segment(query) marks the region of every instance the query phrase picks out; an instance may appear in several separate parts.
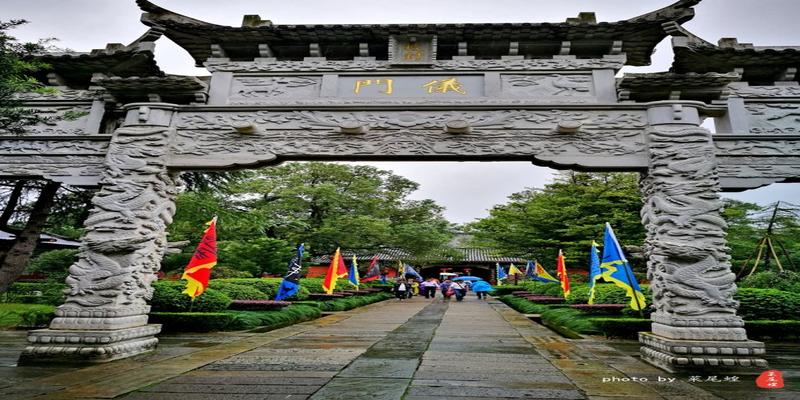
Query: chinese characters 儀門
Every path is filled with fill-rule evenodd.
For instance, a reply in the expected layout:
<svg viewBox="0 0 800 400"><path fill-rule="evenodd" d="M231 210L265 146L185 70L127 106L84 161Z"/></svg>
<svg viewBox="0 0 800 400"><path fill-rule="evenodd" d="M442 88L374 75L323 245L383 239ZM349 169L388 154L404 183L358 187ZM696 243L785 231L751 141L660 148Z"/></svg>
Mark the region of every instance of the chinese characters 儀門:
<svg viewBox="0 0 800 400"><path fill-rule="evenodd" d="M466 90L461 82L455 77L451 77L446 79L434 79L420 86L420 89L424 90L423 94L443 94L453 92L463 95L467 94ZM354 94L360 94L365 87L374 86L382 86L383 90L379 90L378 93L391 96L394 92L394 79L390 78L379 78L377 79L360 79L355 81L353 91Z"/></svg>

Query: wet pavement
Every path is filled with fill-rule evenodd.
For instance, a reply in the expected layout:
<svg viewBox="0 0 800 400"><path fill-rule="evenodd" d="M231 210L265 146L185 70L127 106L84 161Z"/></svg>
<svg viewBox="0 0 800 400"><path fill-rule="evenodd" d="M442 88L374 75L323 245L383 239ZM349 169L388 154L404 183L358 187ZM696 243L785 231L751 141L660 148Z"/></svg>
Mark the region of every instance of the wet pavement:
<svg viewBox="0 0 800 400"><path fill-rule="evenodd" d="M577 340L565 339L495 300L482 301L469 296L463 303L417 298L405 301L391 300L269 332L237 332L206 334L163 335L157 352L106 364L79 368L57 367L15 367L16 359L24 344L24 332L0 331L0 399L97 399L120 398L131 400L189 399L195 400L218 399L244 400L257 399L372 399L457 399L614 399L627 400L650 399L800 399L797 392L756 390L751 377L735 382L689 383L688 378L671 375L638 360L638 344L633 341L609 341L595 337ZM773 368L783 369L789 386L797 389L800 354L796 345L767 345Z"/></svg>

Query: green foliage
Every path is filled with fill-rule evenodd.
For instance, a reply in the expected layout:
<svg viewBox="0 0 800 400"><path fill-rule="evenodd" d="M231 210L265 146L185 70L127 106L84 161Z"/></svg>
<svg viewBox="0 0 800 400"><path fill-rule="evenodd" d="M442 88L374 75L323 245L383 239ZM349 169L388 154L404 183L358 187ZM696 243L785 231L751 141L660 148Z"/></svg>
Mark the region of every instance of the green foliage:
<svg viewBox="0 0 800 400"><path fill-rule="evenodd" d="M47 305L8 303L0 303L0 328L26 328L41 327L47 325L53 317L55 308L54 306Z"/></svg>
<svg viewBox="0 0 800 400"><path fill-rule="evenodd" d="M209 283L209 288L217 290L228 296L232 300L267 300L267 295L254 286L239 284L212 279Z"/></svg>
<svg viewBox="0 0 800 400"><path fill-rule="evenodd" d="M795 293L782 291L775 289L739 288L733 298L741 303L740 304L737 314L746 320L767 320L800 319L800 293Z"/></svg>
<svg viewBox="0 0 800 400"><path fill-rule="evenodd" d="M191 310L197 312L213 312L225 310L231 304L231 299L223 293L214 289L209 288L204 293L196 297L192 305L191 297L182 292L186 286L186 281L158 281L153 283L154 293L151 303L153 311L176 312L183 312Z"/></svg>
<svg viewBox="0 0 800 400"><path fill-rule="evenodd" d="M222 312L151 312L149 315L149 322L158 324L162 324L162 331L169 332L199 332L220 331L224 330L234 322L237 318L237 314Z"/></svg>
<svg viewBox="0 0 800 400"><path fill-rule="evenodd" d="M79 250L67 249L61 250L56 250L46 251L40 254L31 260L26 268L25 273L33 273L37 272L45 274L49 280L57 282L64 282L68 274L68 269L74 262Z"/></svg>
<svg viewBox="0 0 800 400"><path fill-rule="evenodd" d="M769 338L773 340L788 338L800 338L800 320L753 320L749 321L745 321L745 330L746 328L748 338Z"/></svg>
<svg viewBox="0 0 800 400"><path fill-rule="evenodd" d="M545 311L549 309L548 306L534 303L529 301L522 298L516 297L512 295L499 296L499 300L508 305L512 308L524 314L540 314Z"/></svg>
<svg viewBox="0 0 800 400"><path fill-rule="evenodd" d="M247 271L238 270L228 266L222 265L217 265L212 269L211 274L211 279L221 279L244 278L252 278L253 274Z"/></svg>
<svg viewBox="0 0 800 400"><path fill-rule="evenodd" d="M570 293L566 300L567 304L587 304L589 299L589 284L581 284L579 285L572 285L571 288ZM602 304L596 301L595 300L594 304Z"/></svg>
<svg viewBox="0 0 800 400"><path fill-rule="evenodd" d="M5 302L14 303L44 304L56 306L62 304L65 298L64 291L66 288L66 284L55 282L38 282L34 283L22 282L16 282L11 285L8 291L4 294Z"/></svg>
<svg viewBox="0 0 800 400"><path fill-rule="evenodd" d="M597 330L607 337L634 339L638 338L638 332L651 330L651 320L646 318L632 318L610 317L596 317L587 319Z"/></svg>
<svg viewBox="0 0 800 400"><path fill-rule="evenodd" d="M382 292L360 296L355 296L322 302L319 303L319 308L323 311L345 311L380 301L386 300L392 298L392 294L383 292Z"/></svg>
<svg viewBox="0 0 800 400"><path fill-rule="evenodd" d="M263 273L278 274L285 274L287 263L294 254L296 248L283 240L264 237L259 237L245 241L236 240L219 242L218 252L219 264L233 268L237 270L250 272L251 276L260 277Z"/></svg>
<svg viewBox="0 0 800 400"><path fill-rule="evenodd" d="M534 294L546 295L553 296L559 296L563 295L561 287L559 283L548 283L536 281L524 281L521 285L524 289Z"/></svg>
<svg viewBox="0 0 800 400"><path fill-rule="evenodd" d="M515 291L525 290L524 286L520 285L494 285L495 290L491 293L495 296L501 296L509 294Z"/></svg>
<svg viewBox="0 0 800 400"><path fill-rule="evenodd" d="M581 333L593 333L597 332L597 328L593 324L590 319L586 318L586 314L570 308L555 307L551 307L548 309L541 313L542 321L548 325L565 327L574 332Z"/></svg>
<svg viewBox="0 0 800 400"><path fill-rule="evenodd" d="M268 299L274 299L281 282L283 278L233 278L229 279L212 279L212 282L221 282L253 287L266 295ZM307 299L309 292L308 288L304 287L305 278L300 280L301 287L297 294L286 299L290 301L299 300Z"/></svg>
<svg viewBox="0 0 800 400"><path fill-rule="evenodd" d="M750 288L769 288L793 292L796 293L800 293L800 273L792 271L777 272L775 271L762 271L747 277L737 285L741 288L747 287Z"/></svg>
<svg viewBox="0 0 800 400"><path fill-rule="evenodd" d="M10 21L0 21L0 133L23 134L26 127L42 120L35 110L24 108L20 102L13 98L13 93L32 91L42 86L31 76L35 72L48 66L29 57L44 49L45 40L38 43L20 43L13 37L8 35L7 31L25 23L25 20L12 20Z"/></svg>
<svg viewBox="0 0 800 400"><path fill-rule="evenodd" d="M276 329L294 324L303 322L315 319L321 316L321 312L319 308L305 305L292 305L279 311L243 312L235 312L236 318L231 325L226 328L226 330L242 330L262 327L259 332Z"/></svg>
<svg viewBox="0 0 800 400"><path fill-rule="evenodd" d="M542 189L531 189L510 195L508 203L493 207L489 216L468 225L468 230L474 234L476 245L494 248L505 254L540 260L555 260L559 248L564 249L568 265L587 265L588 252L592 240L601 240L605 222L610 222L623 245L642 245L644 238L644 230L640 221L641 198L638 189L638 175L629 173L598 173L564 172L557 176L553 182ZM635 268L643 269L643 263L632 259Z"/></svg>
<svg viewBox="0 0 800 400"><path fill-rule="evenodd" d="M309 290L310 293L325 293L322 285L324 278L305 278L300 280L301 286ZM345 290L355 290L356 288L349 280L345 279L338 279L335 287L334 291L337 292Z"/></svg>

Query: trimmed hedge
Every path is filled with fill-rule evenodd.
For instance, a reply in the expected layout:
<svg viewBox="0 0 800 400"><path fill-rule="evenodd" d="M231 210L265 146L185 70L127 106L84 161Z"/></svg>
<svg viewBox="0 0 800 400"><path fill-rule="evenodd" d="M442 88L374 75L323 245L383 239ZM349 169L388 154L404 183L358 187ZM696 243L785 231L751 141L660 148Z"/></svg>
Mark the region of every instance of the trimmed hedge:
<svg viewBox="0 0 800 400"><path fill-rule="evenodd" d="M775 339L794 338L800 338L800 320L754 320L752 321L745 321L745 328L747 332L748 338L769 338L775 340Z"/></svg>
<svg viewBox="0 0 800 400"><path fill-rule="evenodd" d="M3 296L4 302L13 303L39 304L56 305L61 305L65 298L64 290L66 289L66 285L62 283L48 282L16 282L11 285L9 289Z"/></svg>
<svg viewBox="0 0 800 400"><path fill-rule="evenodd" d="M742 288L752 288L775 289L797 293L800 292L800 273L792 271L773 272L772 271L759 272L747 277L737 284Z"/></svg>
<svg viewBox="0 0 800 400"><path fill-rule="evenodd" d="M194 303L189 296L182 292L186 285L186 281L162 281L153 282L154 294L150 303L152 307L153 311L168 312L187 312L191 309L194 312L215 312L224 310L230 305L231 301L230 297L219 291L209 288L201 295L195 298Z"/></svg>
<svg viewBox="0 0 800 400"><path fill-rule="evenodd" d="M243 330L264 327L264 330L270 330L318 318L322 314L318 308L300 305L293 305L278 311L233 311L206 313L194 312L190 313L182 312L158 312L150 314L150 322L163 324L163 330L173 332L202 332L232 330Z"/></svg>
<svg viewBox="0 0 800 400"><path fill-rule="evenodd" d="M253 286L245 284L240 284L225 282L218 280L209 280L209 288L218 290L226 295L233 300L267 300L267 294Z"/></svg>
<svg viewBox="0 0 800 400"><path fill-rule="evenodd" d="M345 311L373 303L389 299L393 297L391 293L380 292L363 296L355 296L322 302L319 303L319 309L323 311Z"/></svg>
<svg viewBox="0 0 800 400"><path fill-rule="evenodd" d="M587 319L597 330L607 337L627 338L632 339L638 338L638 332L651 330L651 319L635 318L605 317L596 317Z"/></svg>
<svg viewBox="0 0 800 400"><path fill-rule="evenodd" d="M800 320L800 294L782 291L775 289L740 288L734 296L734 299L741 302L737 314L746 320Z"/></svg>
<svg viewBox="0 0 800 400"><path fill-rule="evenodd" d="M301 286L307 289L311 293L323 293L324 291L322 285L324 278L305 278L300 280ZM335 287L334 291L337 292L345 290L354 290L357 288L351 283L345 279L338 279Z"/></svg>
<svg viewBox="0 0 800 400"><path fill-rule="evenodd" d="M38 304L26 304L6 303L0 305L0 328L34 328L47 326L54 316L55 307L50 305Z"/></svg>
<svg viewBox="0 0 800 400"><path fill-rule="evenodd" d="M495 296L503 296L511 293L515 291L525 290L525 287L521 285L495 285L492 294Z"/></svg>

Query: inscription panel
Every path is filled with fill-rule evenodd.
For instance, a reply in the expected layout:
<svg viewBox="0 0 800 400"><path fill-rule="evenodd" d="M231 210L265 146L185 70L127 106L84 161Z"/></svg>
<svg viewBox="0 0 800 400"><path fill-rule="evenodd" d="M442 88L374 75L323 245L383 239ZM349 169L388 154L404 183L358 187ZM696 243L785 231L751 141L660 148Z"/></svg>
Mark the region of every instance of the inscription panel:
<svg viewBox="0 0 800 400"><path fill-rule="evenodd" d="M423 98L430 99L480 97L484 95L484 79L482 75L409 75L405 76L399 75L388 75L386 76L340 76L338 80L337 95L344 98L378 98L382 99L399 98Z"/></svg>

